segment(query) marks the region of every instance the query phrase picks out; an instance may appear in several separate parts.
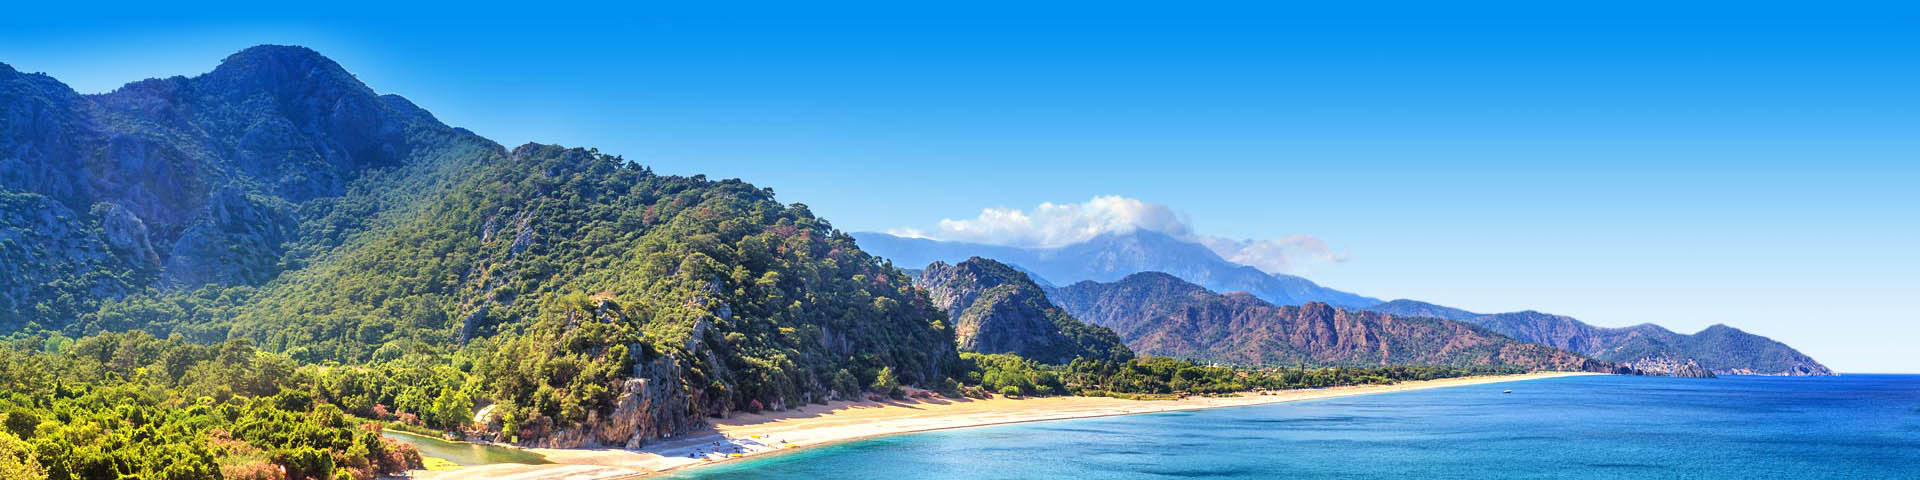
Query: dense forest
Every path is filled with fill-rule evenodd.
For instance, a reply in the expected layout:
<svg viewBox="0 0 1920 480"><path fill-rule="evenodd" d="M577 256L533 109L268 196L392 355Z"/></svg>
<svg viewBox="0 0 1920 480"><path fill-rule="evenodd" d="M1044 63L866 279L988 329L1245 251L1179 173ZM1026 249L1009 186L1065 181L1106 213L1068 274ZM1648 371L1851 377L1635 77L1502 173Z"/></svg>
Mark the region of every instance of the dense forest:
<svg viewBox="0 0 1920 480"><path fill-rule="evenodd" d="M1509 365L1457 367L1445 366L1333 367L1247 367L1223 365L1205 365L1186 360L1162 357L1143 358L1121 361L1081 358L1064 365L1049 365L1012 355L964 353L967 385L982 387L982 391L1012 396L1033 395L1037 396L1058 395L1119 396L1133 398L1162 398L1200 394L1222 394L1260 390L1277 390L1391 383L1477 375L1494 375L1524 373L1530 369Z"/></svg>
<svg viewBox="0 0 1920 480"><path fill-rule="evenodd" d="M37 342L15 341L0 345L0 473L10 480L54 479L364 479L421 467L421 456L411 446L381 437L382 425L342 410L349 402L328 386L346 380L323 367L298 365L288 357L259 351L241 339L206 346L134 332L104 334L78 340L55 336Z"/></svg>

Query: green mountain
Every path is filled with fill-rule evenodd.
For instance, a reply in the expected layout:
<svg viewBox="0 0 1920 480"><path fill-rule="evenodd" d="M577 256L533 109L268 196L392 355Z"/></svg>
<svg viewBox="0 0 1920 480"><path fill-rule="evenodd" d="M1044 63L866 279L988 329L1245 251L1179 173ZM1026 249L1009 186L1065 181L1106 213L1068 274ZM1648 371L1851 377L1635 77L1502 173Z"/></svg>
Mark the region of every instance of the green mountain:
<svg viewBox="0 0 1920 480"><path fill-rule="evenodd" d="M1317 365L1350 366L1415 365L1471 366L1508 365L1540 369L1614 372L1613 366L1556 348L1519 342L1482 327L1440 319L1397 316L1341 309L1317 302L1301 306L1277 306L1243 292L1219 294L1167 274L1148 272L1131 275L1113 283L1081 282L1050 292L1050 297L1074 316L1114 330L1138 354L1266 366Z"/></svg>
<svg viewBox="0 0 1920 480"><path fill-rule="evenodd" d="M936 261L923 270L915 282L926 289L935 304L948 312L959 350L985 354L1008 353L1049 364L1066 364L1077 358L1121 362L1132 358L1132 353L1110 329L1086 324L1049 302L1042 287L1020 271L993 260L975 257L954 265Z"/></svg>
<svg viewBox="0 0 1920 480"><path fill-rule="evenodd" d="M138 329L202 343L242 340L303 364L388 365L452 365L459 379L447 385L329 384L350 415L377 416L373 406L419 405L419 395L458 395L490 408L476 432L504 441L546 446L632 445L699 427L705 417L740 410L779 409L859 394L873 383L938 386L959 364L947 319L904 273L868 254L802 205L777 203L772 191L735 180L666 176L597 151L530 144L512 150L443 123L398 96L376 94L332 61L302 47L261 46L236 53L207 75L140 81L104 95L80 95L47 76L0 69L0 253L0 332L58 332L75 336ZM319 375L359 375L356 366Z"/></svg>
<svg viewBox="0 0 1920 480"><path fill-rule="evenodd" d="M1618 328L1596 327L1569 317L1527 311L1480 316L1470 321L1521 340L1583 353L1602 360L1621 363L1644 364L1667 359L1696 362L1699 367L1717 374L1806 375L1834 375L1830 369L1792 348L1768 338L1723 325L1715 325L1691 335L1678 333L1650 324Z"/></svg>

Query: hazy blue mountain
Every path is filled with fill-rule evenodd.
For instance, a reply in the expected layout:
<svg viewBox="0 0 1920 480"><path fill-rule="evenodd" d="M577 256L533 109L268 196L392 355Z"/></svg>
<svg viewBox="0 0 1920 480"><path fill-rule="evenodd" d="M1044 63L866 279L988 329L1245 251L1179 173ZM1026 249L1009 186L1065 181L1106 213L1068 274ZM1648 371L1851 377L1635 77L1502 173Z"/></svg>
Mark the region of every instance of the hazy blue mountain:
<svg viewBox="0 0 1920 480"><path fill-rule="evenodd" d="M1474 313L1459 309L1408 299L1398 299L1365 308L1365 310L1396 315L1436 318L1459 321L1466 321L1481 317L1484 314Z"/></svg>
<svg viewBox="0 0 1920 480"><path fill-rule="evenodd" d="M1566 316L1527 311L1487 315L1418 301L1401 299L1366 308L1371 311L1401 316L1439 318L1473 323L1522 341L1551 346L1581 353L1603 361L1634 365L1657 371L1663 366L1684 366L1689 359L1702 368L1718 374L1831 375L1831 370L1792 348L1770 339L1723 325L1716 325L1693 335L1680 334L1652 324L1615 328L1597 327Z"/></svg>
<svg viewBox="0 0 1920 480"><path fill-rule="evenodd" d="M1156 232L1137 230L1132 232L1104 234L1084 242L1053 248L1024 248L901 237L873 232L853 233L862 249L904 265L920 265L936 262L957 262L976 256L998 260L1049 281L1066 284L1083 281L1112 282L1138 272L1164 272L1215 291L1245 291L1267 301L1281 305L1300 305L1309 302L1322 302L1342 307L1359 308L1380 304L1380 300L1324 287L1297 276L1266 273L1252 267L1232 263L1201 244L1181 240Z"/></svg>

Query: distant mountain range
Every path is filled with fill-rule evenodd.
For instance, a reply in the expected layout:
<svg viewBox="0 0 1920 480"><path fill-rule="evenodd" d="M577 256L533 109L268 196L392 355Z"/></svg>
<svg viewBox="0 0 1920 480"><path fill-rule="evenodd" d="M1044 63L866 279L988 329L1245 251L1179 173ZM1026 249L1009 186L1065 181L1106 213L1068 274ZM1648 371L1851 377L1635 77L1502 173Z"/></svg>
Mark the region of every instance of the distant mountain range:
<svg viewBox="0 0 1920 480"><path fill-rule="evenodd" d="M1375 366L1394 365L1513 365L1542 369L1598 371L1615 371L1614 367L1571 352L1547 346L1520 342L1479 326L1442 319L1400 316L1345 309L1314 301L1302 306L1278 306L1243 292L1220 294L1162 272L1137 273L1110 283L1084 281L1050 291L1050 298L1076 317L1113 330L1139 354L1251 365L1285 366L1300 365Z"/></svg>
<svg viewBox="0 0 1920 480"><path fill-rule="evenodd" d="M1483 314L1411 300L1396 300L1372 307L1367 310L1397 315L1442 318L1478 324L1519 340L1553 346L1588 355L1600 360L1618 363L1641 363L1666 359L1692 359L1702 367L1717 374L1832 375L1832 371L1811 358L1779 342L1725 325L1714 325L1692 335L1676 333L1651 323L1619 328L1596 327L1570 317L1530 311L1495 314Z"/></svg>
<svg viewBox="0 0 1920 480"><path fill-rule="evenodd" d="M1343 307L1360 308L1380 304L1380 300L1324 287L1299 276L1265 273L1255 268L1230 262L1203 245L1178 239L1158 232L1136 230L1129 232L1103 234L1083 242L1052 248L1025 248L902 237L882 233L858 232L852 234L863 249L903 266L919 266L938 261L957 262L976 256L998 260L1039 277L1037 282L1065 285L1083 281L1112 282L1135 273L1152 271L1167 273L1211 290L1223 292L1244 291L1278 305L1299 305L1311 302L1320 302Z"/></svg>
<svg viewBox="0 0 1920 480"><path fill-rule="evenodd" d="M974 257L957 264L934 262L917 275L915 283L927 290L934 304L948 312L959 350L978 353L1007 353L1046 363L1063 364L1082 358L1120 362L1132 358L1133 354L1117 335L1107 328L1084 323L1049 301L1045 290L1026 275L994 260Z"/></svg>
<svg viewBox="0 0 1920 480"><path fill-rule="evenodd" d="M1693 359L1703 369L1721 374L1835 374L1812 358L1779 342L1723 324L1716 324L1694 334L1683 334L1649 323L1609 328L1584 323L1563 315L1550 315L1536 311L1520 311L1490 315L1414 300L1393 300L1366 309L1410 317L1431 317L1476 324L1523 341L1577 351L1601 360L1616 363L1642 363L1664 359Z"/></svg>
<svg viewBox="0 0 1920 480"><path fill-rule="evenodd" d="M1298 276L1265 273L1224 259L1205 246L1152 231L1137 231L1105 234L1080 243L1050 248L1025 248L902 237L872 232L853 234L862 248L902 265L920 265L940 261L954 261L976 256L995 259L1032 276L1040 285L1070 285L1057 291L1073 288L1079 282L1113 283L1137 273L1157 271L1212 292L1244 292L1277 306L1297 306L1318 302L1350 310L1363 310L1403 317L1424 317L1471 323L1522 341L1565 349L1608 362L1646 366L1654 371L1686 371L1688 361L1718 374L1831 375L1831 370L1786 345L1721 324L1692 335L1679 334L1651 324L1620 328L1595 327L1567 317L1529 311L1489 315L1413 300L1383 301L1321 286ZM1140 353L1146 353L1124 329L1070 308L1080 318L1116 328Z"/></svg>

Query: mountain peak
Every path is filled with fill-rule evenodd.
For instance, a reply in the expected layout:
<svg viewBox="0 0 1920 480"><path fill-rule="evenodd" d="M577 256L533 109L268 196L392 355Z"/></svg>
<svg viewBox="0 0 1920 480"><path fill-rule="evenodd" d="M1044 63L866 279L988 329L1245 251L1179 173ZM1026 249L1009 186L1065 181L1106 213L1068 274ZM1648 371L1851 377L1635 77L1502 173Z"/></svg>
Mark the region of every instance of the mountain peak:
<svg viewBox="0 0 1920 480"><path fill-rule="evenodd" d="M371 95L373 91L338 63L308 47L280 45L260 45L245 49L228 56L204 79L212 81L214 88L228 88L241 87L245 90L264 88L275 91L298 93L340 89L359 90Z"/></svg>
<svg viewBox="0 0 1920 480"><path fill-rule="evenodd" d="M246 48L223 59L222 64L245 64L265 61L270 62L322 62L333 63L331 59L308 47L293 45L278 45L264 44Z"/></svg>

